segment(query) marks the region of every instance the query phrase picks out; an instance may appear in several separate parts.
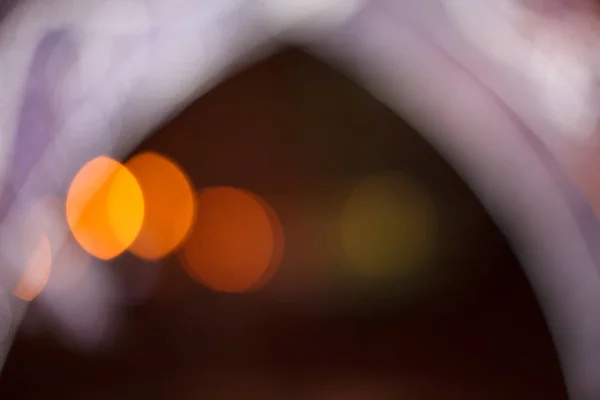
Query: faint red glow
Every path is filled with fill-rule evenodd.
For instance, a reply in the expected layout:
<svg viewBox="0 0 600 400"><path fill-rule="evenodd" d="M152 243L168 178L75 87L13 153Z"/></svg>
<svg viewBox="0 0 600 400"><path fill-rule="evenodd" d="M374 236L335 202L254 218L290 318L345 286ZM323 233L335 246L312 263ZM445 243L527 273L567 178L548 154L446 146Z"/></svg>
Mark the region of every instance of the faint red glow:
<svg viewBox="0 0 600 400"><path fill-rule="evenodd" d="M68 229L65 213L65 201L55 196L50 195L45 197L39 201L29 214L28 224L30 232L30 237L37 227L45 232L50 240L50 244L53 250L52 261L52 269L47 286L47 290L64 292L74 289L81 280L90 261L90 255L77 245L76 241L69 235L63 236L62 232ZM52 232L59 233L53 236Z"/></svg>
<svg viewBox="0 0 600 400"><path fill-rule="evenodd" d="M189 274L196 279L213 290L228 292L242 292L258 288L266 283L273 275L280 263L283 251L283 232L275 212L259 197L246 191L228 187L216 187L201 191L197 198L197 214L196 223L183 248L182 260Z"/></svg>
<svg viewBox="0 0 600 400"><path fill-rule="evenodd" d="M16 285L13 291L14 295L26 301L31 301L40 294L45 287L49 279L51 270L52 260L52 251L48 237L44 235L40 239L28 260L28 264L22 275Z"/></svg>

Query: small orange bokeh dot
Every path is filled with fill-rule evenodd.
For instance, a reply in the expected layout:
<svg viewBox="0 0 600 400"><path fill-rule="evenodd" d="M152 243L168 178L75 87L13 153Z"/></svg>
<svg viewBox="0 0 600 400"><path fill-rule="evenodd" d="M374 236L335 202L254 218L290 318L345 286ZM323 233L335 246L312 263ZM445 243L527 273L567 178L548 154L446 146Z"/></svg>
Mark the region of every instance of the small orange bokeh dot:
<svg viewBox="0 0 600 400"><path fill-rule="evenodd" d="M90 161L81 168L73 180L68 192L66 202L66 210L67 222L74 237L81 247L90 254L102 260L108 260L117 256L127 249L136 238L142 226L144 215L144 199L140 187L133 174L117 161L104 156L100 156Z"/></svg>
<svg viewBox="0 0 600 400"><path fill-rule="evenodd" d="M22 234L22 248L25 268L22 273L13 290L14 295L26 301L31 301L41 293L47 286L52 276L54 276L53 263L54 253L53 244L50 240L49 232L53 229L52 224L52 217L61 212L60 200L53 196L45 196L33 202L27 212Z"/></svg>
<svg viewBox="0 0 600 400"><path fill-rule="evenodd" d="M40 239L28 260L27 266L13 290L13 294L23 300L30 301L39 295L45 287L49 279L51 270L52 260L52 252L50 242L47 236L43 235Z"/></svg>
<svg viewBox="0 0 600 400"><path fill-rule="evenodd" d="M194 193L191 183L181 168L172 161L156 153L148 152L136 156L126 163L126 167L132 172L140 185L144 196L145 206L145 214L143 224L138 236L129 249L133 253L141 258L149 260L157 260L169 254L183 241L191 228L194 216Z"/></svg>
<svg viewBox="0 0 600 400"><path fill-rule="evenodd" d="M248 192L230 187L214 187L200 192L196 201L197 212L195 225L183 247L182 260L190 275L213 290L227 292L242 292L259 288L270 279L281 261L283 250L283 235L280 223L274 211L259 197Z"/></svg>

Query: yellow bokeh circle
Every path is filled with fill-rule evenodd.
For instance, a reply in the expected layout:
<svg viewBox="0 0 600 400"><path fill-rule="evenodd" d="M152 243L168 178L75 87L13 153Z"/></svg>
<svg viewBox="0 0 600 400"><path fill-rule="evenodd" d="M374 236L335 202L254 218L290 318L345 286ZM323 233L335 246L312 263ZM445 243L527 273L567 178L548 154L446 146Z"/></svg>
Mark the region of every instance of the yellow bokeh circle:
<svg viewBox="0 0 600 400"><path fill-rule="evenodd" d="M408 176L396 173L371 176L363 179L354 187L343 208L341 220L341 241L347 261L363 274L376 276L383 275L402 275L413 272L426 261L431 254L437 229L437 220L433 200L426 189Z"/></svg>

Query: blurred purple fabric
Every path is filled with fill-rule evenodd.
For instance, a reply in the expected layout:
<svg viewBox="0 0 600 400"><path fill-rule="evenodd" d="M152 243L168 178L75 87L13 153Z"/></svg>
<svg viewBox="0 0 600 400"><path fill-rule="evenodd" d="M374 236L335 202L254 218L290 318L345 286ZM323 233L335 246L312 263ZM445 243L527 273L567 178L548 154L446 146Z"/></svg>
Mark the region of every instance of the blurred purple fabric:
<svg viewBox="0 0 600 400"><path fill-rule="evenodd" d="M35 52L27 80L24 87L24 97L20 111L12 161L9 167L8 178L0 199L0 221L4 218L16 195L26 181L33 168L40 159L60 128L61 119L54 102L55 89L66 75L71 65L75 62L76 52L75 44L66 28L47 33L40 41Z"/></svg>

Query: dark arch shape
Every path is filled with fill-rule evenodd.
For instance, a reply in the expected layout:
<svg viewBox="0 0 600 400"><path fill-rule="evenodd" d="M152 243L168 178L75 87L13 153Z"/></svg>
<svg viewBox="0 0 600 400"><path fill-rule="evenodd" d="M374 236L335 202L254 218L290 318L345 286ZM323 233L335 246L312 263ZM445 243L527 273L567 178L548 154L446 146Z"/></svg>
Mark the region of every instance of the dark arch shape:
<svg viewBox="0 0 600 400"><path fill-rule="evenodd" d="M315 101L314 96L320 93L338 95L335 100L339 101L345 98L350 103L341 107L330 107L326 104L334 99L324 99L322 104L311 107L314 113L338 110L349 112L357 112L363 105L374 108L365 114L373 118L365 121L364 116L349 121L343 128L350 130L353 125L360 124L359 128L348 134L357 136L370 128L376 130L390 130L377 138L386 141L386 146L375 147L375 151L384 152L392 145L414 149L416 153L405 156L406 160L402 163L408 170L417 171L421 168L430 168L432 172L426 172L420 178L442 182L449 188L460 185L460 179L440 157L421 138L390 111L376 104L374 100L363 100L369 95L356 87L352 87L347 79L304 53L293 50L276 55L262 64L253 68L251 72L245 72L220 86L190 106L179 116L149 137L135 151L150 150L158 150L178 161L195 179L198 186L217 184L229 184L246 186L263 194L274 186L283 186L294 192L293 184L303 183L297 172L306 172L295 170L283 169L283 174L273 176L259 166L252 170L253 165L248 165L258 161L253 157L244 160L244 152L251 155L253 150L260 152L260 148L250 148L256 137L264 139L259 143L268 142L268 139L285 138L286 134L281 130L287 128L276 121L264 120L270 116L276 118L280 115L283 120L290 119L299 125L303 122L292 115L280 114L290 110L291 104L280 106L273 101L294 93L278 92L279 84L286 81L286 77L280 74L287 72L308 76L313 83L297 87L299 91L305 90L309 92L297 93L301 99L311 102ZM421 360L414 354L410 352L403 354L388 350L389 356L380 360L383 366L394 365L393 356L406 357L419 372L424 368L432 368L436 371L430 379L438 379L449 387L440 393L424 387L429 385L434 386L434 382L425 382L412 386L410 390L433 398L449 398L454 395L475 399L489 394L485 390L495 390L484 383L480 383L480 387L469 389L459 387L463 382L459 376L444 376L444 371L448 371L447 367L437 364L431 365ZM381 333L381 329L359 328L357 321L347 317L334 317L334 322L327 322L328 318L304 317L304 325L325 324L329 328L314 332L305 331L297 335L297 339L310 353L311 343L314 352L314 340L324 340L331 349L326 350L334 359L331 363L332 367L342 368L344 356L340 352L343 347L335 348L336 336L331 332L335 329L347 330L356 329L358 333L350 334L350 341L355 342L364 336L375 341L375 332ZM502 393L490 394L501 397L521 395L517 391L521 388L524 398L534 398L539 395L545 399L564 398L561 385L555 383L561 379L557 374L556 360L549 357L543 365L554 365L555 369L551 379L553 384L533 377L528 383L519 378L514 386L507 385ZM459 319L458 325L463 324L470 328L458 328L453 331L444 333L448 334L447 341L457 340L457 344L453 346L454 350L449 354L443 352L444 345L436 344L447 358L461 358L460 346L469 347L469 339L461 338L461 334L470 329L476 329L477 324L468 320L479 314L481 319L493 324L490 319L484 316L489 310L480 308L464 314L439 314L443 315L453 315ZM523 297L499 297L504 295L501 289L495 291L494 287L506 285L506 279L514 279L513 275L509 278L504 277L493 275L492 279L499 279L499 282L487 282L483 290L498 296L498 300L491 306L493 310L506 313L506 306L502 301L506 301L514 306L525 307L530 310L522 315L537 317L537 309L531 305L536 302L530 297L525 297L530 303L525 304L519 302ZM380 168L396 167L388 162L379 163L364 159L359 167L355 167L346 159L346 165L341 161L342 167L337 167L338 161L326 167L312 165L312 179L328 171L338 178L340 170L353 169L349 175L372 172L379 172ZM210 151L206 148L213 145L212 141L218 141L214 135L218 133L225 136L221 142L233 141L244 138L238 134L240 129L245 129L249 140L228 154L217 151L221 148L218 144L213 148L221 159L214 163L198 161ZM454 197L445 197L445 201L452 201L453 207L463 205L465 209L477 208L477 211L455 210L457 214L471 217L482 218L484 211L462 183L461 189L455 189L459 194ZM272 345L274 350L289 352L283 357L275 355L275 362L280 362L287 357L297 364L308 363L307 356L288 350L284 344L286 335L293 335L294 328L284 329L271 337L276 339ZM477 237L478 229L473 229L470 235L473 240L478 239L481 247L486 246L486 240L493 243L488 251L498 254L509 251L498 233L492 233L487 237ZM518 333L513 331L501 340L483 340L473 346L479 346L481 353L499 357L498 353L491 352L487 346L494 343L499 344L505 340L511 343L519 343ZM398 340L417 340L418 329L402 334L402 329L395 325L392 332L400 332ZM338 158L346 153L349 159L362 152L356 150L356 145L339 149L339 154L331 156ZM498 323L490 328L483 328L483 332L490 335L494 326L501 330L501 325L511 323L511 316L509 312L503 316ZM530 357L546 357L542 349L548 350L551 346L546 338L540 338L544 344L532 352ZM164 324L164 328L155 327L159 332L155 338L164 334L164 330L169 329L169 318L151 320L147 318L145 323L155 323L159 321ZM200 296L195 304L220 301L218 297L205 293ZM10 377L16 375L18 370L28 368L26 359L16 368L9 365L6 374ZM308 133L310 129L319 128L319 123L313 122L296 133L296 136ZM355 357L365 363L378 362L365 354L359 352ZM285 319L285 324L292 324L295 318L303 318L300 313L292 311L292 316ZM465 364L479 365L473 355L462 354L466 359ZM101 383L84 374L80 381L93 385ZM316 151L336 151L335 142L330 141L324 148ZM285 318L285 308L278 307L272 310L280 318ZM419 380L418 373L412 373L408 370L395 371ZM522 292L526 287L525 281L518 278L519 282L515 291ZM504 357L497 371L499 377L504 376L505 361ZM364 325L376 323L373 319L361 318L359 322ZM496 260L500 265L503 261L509 264L515 262L508 254L506 259ZM199 165L209 172L204 174L194 174ZM482 223L487 229L491 229L491 221L485 217ZM234 166L226 162L228 158L240 158ZM335 129L334 121L320 129ZM173 338L166 335L164 343L172 345ZM458 239L455 244L459 252L464 244ZM57 372L61 375L69 376L68 368ZM307 146L318 143L314 137L308 140ZM249 303L260 302L260 296L249 299ZM269 105L273 106L272 115L264 112ZM70 355L60 355L75 362L77 358ZM142 388L132 388L133 393L143 393ZM124 259L122 267L128 262L133 262L133 259ZM335 84L327 85L326 81L336 80ZM264 92L256 93L258 87L263 87ZM137 319L143 324L145 320L138 315ZM331 132L323 132L325 135L336 136ZM471 296L483 296L479 291ZM364 126L366 122L374 124L374 126ZM295 180L287 182L291 174ZM300 81L290 76L289 81ZM395 142L390 142L392 136L396 136ZM300 116L311 118L310 113ZM298 104L298 108L311 108ZM499 386L502 377L495 381ZM298 70L289 67L299 65ZM323 84L314 83L315 78ZM437 328L445 324L438 322ZM281 162L284 160L270 160L274 162ZM478 378L493 385L484 378ZM317 137L321 132L313 132ZM501 250L495 250L495 246L499 246ZM189 339L181 339L186 344ZM39 389L43 390L44 386L40 384ZM336 118L337 123L340 124L340 118ZM344 96L338 96L341 90ZM435 334L429 338L435 340ZM15 352L19 352L19 343ZM452 382L452 378L461 383ZM202 134L207 129L212 131ZM275 143L275 148L282 143ZM244 166L250 171L243 171ZM476 340L476 335L469 338ZM258 99L250 96L256 94ZM294 126L288 122L287 127ZM228 307L225 301L222 306ZM243 177L239 177L241 169ZM131 369L136 369L133 363ZM235 122L236 116L240 121ZM246 93L248 98L242 97ZM153 364L150 360L146 364ZM273 151L267 154L274 155ZM550 388L544 387L547 383ZM211 307L206 307L208 312ZM289 376L282 379L290 379ZM140 345L139 349L145 348Z"/></svg>

